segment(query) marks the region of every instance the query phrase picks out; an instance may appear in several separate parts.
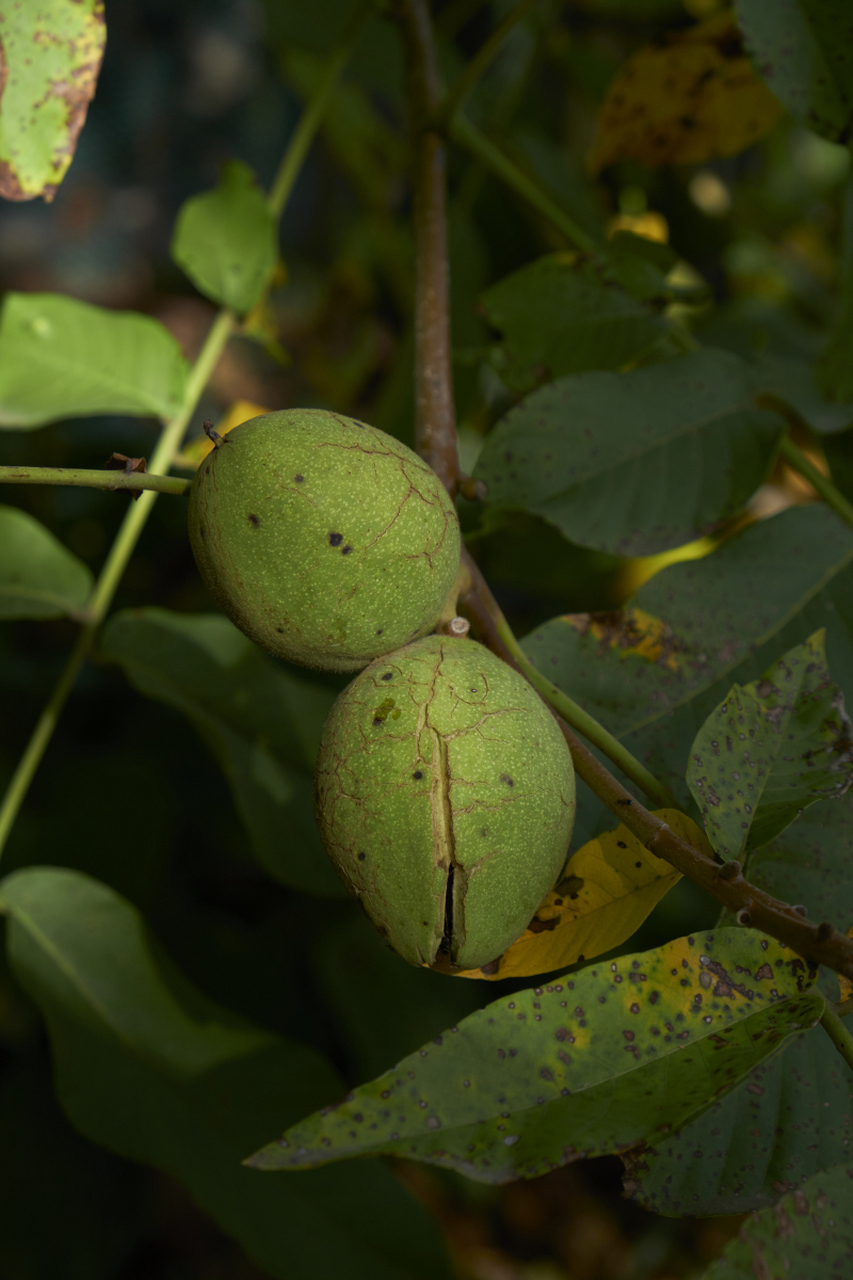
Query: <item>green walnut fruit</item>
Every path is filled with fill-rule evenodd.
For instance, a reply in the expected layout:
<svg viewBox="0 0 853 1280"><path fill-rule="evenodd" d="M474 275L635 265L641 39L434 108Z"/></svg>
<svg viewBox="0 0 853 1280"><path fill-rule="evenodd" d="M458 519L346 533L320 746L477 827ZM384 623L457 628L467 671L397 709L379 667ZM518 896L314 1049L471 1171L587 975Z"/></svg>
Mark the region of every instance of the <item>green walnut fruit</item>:
<svg viewBox="0 0 853 1280"><path fill-rule="evenodd" d="M431 635L372 663L339 695L325 725L315 778L316 813L323 842L340 874L388 943L412 965L429 965L439 956L455 968L476 968L495 960L523 931L562 870L567 855L575 808L574 770L566 743L553 717L524 679L474 640Z"/></svg>
<svg viewBox="0 0 853 1280"><path fill-rule="evenodd" d="M456 579L461 538L455 508L437 475L406 446L373 427L325 410L286 410L257 417L234 428L202 462L190 488L189 529L192 548L203 579L221 608L241 630L270 652L299 664L331 670L354 670L433 629Z"/></svg>

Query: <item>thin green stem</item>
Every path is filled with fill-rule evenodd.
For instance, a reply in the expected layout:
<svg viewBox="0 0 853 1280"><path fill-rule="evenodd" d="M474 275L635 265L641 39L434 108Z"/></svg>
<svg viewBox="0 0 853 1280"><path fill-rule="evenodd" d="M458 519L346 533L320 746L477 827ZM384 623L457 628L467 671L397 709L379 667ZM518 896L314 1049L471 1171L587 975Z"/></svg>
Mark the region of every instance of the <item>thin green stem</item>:
<svg viewBox="0 0 853 1280"><path fill-rule="evenodd" d="M460 590L459 605L470 613L482 640L503 659L516 667L562 720L582 734L607 757L658 806L664 808L681 808L669 789L636 760L621 743L581 707L548 680L527 658L469 551L465 548L462 555L463 566L467 573L467 579ZM596 757L589 755L596 769L603 769ZM610 780L615 788L622 790L614 778Z"/></svg>
<svg viewBox="0 0 853 1280"><path fill-rule="evenodd" d="M356 13L337 48L326 65L312 96L296 127L274 179L268 200L270 208L276 218L281 216L308 152L320 127L338 82L360 39L372 8L371 4L365 4Z"/></svg>
<svg viewBox="0 0 853 1280"><path fill-rule="evenodd" d="M526 16L537 0L520 0L491 34L464 69L445 96L435 116L434 126L444 131L448 128L483 75L498 53L506 38L518 23Z"/></svg>
<svg viewBox="0 0 853 1280"><path fill-rule="evenodd" d="M600 246L559 207L534 179L525 173L473 123L460 113L456 115L449 127L450 138L465 148L506 184L536 209L578 249L587 253L596 253Z"/></svg>
<svg viewBox="0 0 853 1280"><path fill-rule="evenodd" d="M608 731L578 704L544 676L528 659L505 619L502 615L497 621L497 630L522 672L544 700L548 702L563 719L603 752L607 757L660 808L682 808L667 787L649 771Z"/></svg>
<svg viewBox="0 0 853 1280"><path fill-rule="evenodd" d="M789 465L812 485L820 497L844 522L853 528L853 505L840 492L828 477L823 474L810 460L804 452L786 434L780 444L780 453Z"/></svg>
<svg viewBox="0 0 853 1280"><path fill-rule="evenodd" d="M130 506L85 608L85 620L63 671L40 717L10 782L0 810L0 855L4 848L26 794L50 741L62 711L143 529L158 494L149 488ZM188 379L181 409L165 426L152 459L154 468L167 468L180 443L188 421L231 332L235 319L231 311L221 311L213 324ZM121 477L122 473L108 473L110 479Z"/></svg>
<svg viewBox="0 0 853 1280"><path fill-rule="evenodd" d="M31 485L50 485L88 487L107 490L152 491L177 495L185 494L191 481L182 478L156 474L103 470L104 471L66 468L0 466L0 483Z"/></svg>
<svg viewBox="0 0 853 1280"><path fill-rule="evenodd" d="M787 434L781 440L779 451L788 464L811 484L821 498L844 522L853 527L853 506L840 492L828 477L823 474ZM754 404L775 413L786 421L791 428L812 436L813 429L797 408L781 397L771 392L761 392L754 397Z"/></svg>
<svg viewBox="0 0 853 1280"><path fill-rule="evenodd" d="M137 502L131 504L86 606L85 620L67 662L14 773L0 807L0 851L1 855L21 806L45 752L80 669L85 660L157 497L147 485ZM288 145L270 196L270 205L277 217L281 214L338 78L359 37L370 8L366 5L345 35ZM235 314L225 308L218 313L188 377L180 410L164 427L151 460L152 474L165 473L171 466L193 412L235 325Z"/></svg>
<svg viewBox="0 0 853 1280"><path fill-rule="evenodd" d="M836 1008L827 1003L820 1023L847 1064L853 1071L853 1036L844 1024Z"/></svg>

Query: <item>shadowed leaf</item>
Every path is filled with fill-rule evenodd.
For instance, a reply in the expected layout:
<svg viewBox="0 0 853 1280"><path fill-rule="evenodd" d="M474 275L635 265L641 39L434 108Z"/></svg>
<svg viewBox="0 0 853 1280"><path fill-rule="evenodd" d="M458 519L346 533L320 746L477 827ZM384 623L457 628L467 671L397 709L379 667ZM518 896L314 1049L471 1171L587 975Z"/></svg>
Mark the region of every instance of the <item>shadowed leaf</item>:
<svg viewBox="0 0 853 1280"><path fill-rule="evenodd" d="M0 195L17 202L41 196L50 202L70 165L96 84L106 39L103 0L26 0L5 6L0 31Z"/></svg>
<svg viewBox="0 0 853 1280"><path fill-rule="evenodd" d="M626 1190L645 1208L670 1216L723 1214L748 1211L769 1205L816 1173L849 1158L853 1132L853 1075L820 1026L794 1038L778 1056L755 1067L735 1091L719 1100L704 1115L625 1158L627 1169ZM785 902L799 905L813 921L832 920L843 930L853 916L853 796L849 791L842 799L818 802L775 840L749 855L746 867L747 878L759 888ZM837 975L822 969L818 984L829 999L838 999ZM734 924L733 913L722 912L721 926Z"/></svg>
<svg viewBox="0 0 853 1280"><path fill-rule="evenodd" d="M172 256L204 296L243 315L254 306L274 270L278 253L276 220L250 169L241 162L225 164L217 189L190 198L182 205L177 218L171 246Z"/></svg>
<svg viewBox="0 0 853 1280"><path fill-rule="evenodd" d="M593 966L554 983L499 1000L410 1055L383 1076L291 1128L251 1158L253 1166L268 1169L302 1168L357 1155L388 1153L454 1168L476 1180L494 1182L532 1176L579 1158L622 1150L697 1115L763 1058L779 1049L791 1032L818 1019L824 1004L803 961L774 941L743 929L679 939L654 951Z"/></svg>
<svg viewBox="0 0 853 1280"><path fill-rule="evenodd" d="M335 1085L336 1075L317 1051L248 1024L200 994L166 958L134 908L108 887L75 871L29 867L0 883L0 906L9 917L7 947L14 974L44 1015L52 1042L58 1097L73 1124L86 1136L130 1159L152 1164L184 1182L197 1202L272 1277L322 1280L333 1274L365 1280L406 1280L446 1275L446 1266L434 1229L386 1169L330 1170L311 1180L262 1179L240 1166L240 1156L285 1116L301 1113Z"/></svg>
<svg viewBox="0 0 853 1280"><path fill-rule="evenodd" d="M321 844L313 817L312 770L323 722L334 697L330 690L293 676L272 662L263 652L221 615L182 615L154 608L117 613L106 626L100 645L103 658L121 665L130 681L141 693L179 709L187 716L212 751L231 786L234 799L259 861L270 874L294 888L326 896L345 897L346 893Z"/></svg>
<svg viewBox="0 0 853 1280"><path fill-rule="evenodd" d="M818 1276L831 1280L841 1280L853 1272L853 1166L846 1163L816 1175L794 1192L782 1198L772 1209L768 1208L747 1220L736 1239L729 1242L722 1256L704 1272L701 1280L753 1280L755 1276L782 1277L786 1280L817 1280Z"/></svg>
<svg viewBox="0 0 853 1280"><path fill-rule="evenodd" d="M617 161L634 160L653 166L668 164L697 164L716 157L735 155L762 138L783 114L778 102L758 78L742 48L738 31L729 13L716 16L684 32L668 33L663 42L645 47L630 57L615 79L600 112L588 164L593 173Z"/></svg>
<svg viewBox="0 0 853 1280"><path fill-rule="evenodd" d="M178 343L159 321L135 312L119 312L93 306L59 294L39 293L8 293L0 317L0 427L31 428L66 418L91 414L122 414L168 417L179 409L188 370Z"/></svg>
<svg viewBox="0 0 853 1280"><path fill-rule="evenodd" d="M853 750L853 726L845 712L843 697L826 666L823 629L776 661L758 680L742 687L736 684L707 720L693 743L687 771L687 782L701 810L711 843L722 858L733 859L772 840L816 800L841 796L850 785Z"/></svg>
<svg viewBox="0 0 853 1280"><path fill-rule="evenodd" d="M489 323L503 334L503 340L492 359L501 376L514 391L524 392L541 382L592 369L616 369L645 352L666 334L666 326L653 311L622 288L615 272L602 261L590 261L568 252L546 256L516 271L486 291L481 303Z"/></svg>
<svg viewBox="0 0 853 1280"><path fill-rule="evenodd" d="M544 517L575 544L628 555L643 555L677 546L702 534L741 509L768 474L782 429L780 419L751 405L750 368L731 353L707 349L685 357L618 374L598 372L565 378L537 390L509 412L489 435L475 467L475 476L487 485L486 503L524 509Z"/></svg>
<svg viewBox="0 0 853 1280"><path fill-rule="evenodd" d="M456 976L491 980L548 973L604 953L620 945L632 935L681 876L671 865L650 852L622 824L589 842L571 856L557 885L546 897L524 934L501 956L485 968L459 972ZM677 810L658 810L654 813L681 837L713 857L707 838L691 819Z"/></svg>
<svg viewBox="0 0 853 1280"><path fill-rule="evenodd" d="M772 91L797 121L832 141L849 143L853 126L853 91L851 87L850 68L853 57L853 31L848 0L774 0L770 6L763 0L734 0L736 16L748 50L758 71Z"/></svg>
<svg viewBox="0 0 853 1280"><path fill-rule="evenodd" d="M0 506L0 619L23 619L56 618L64 615L79 616L86 604L93 582L92 575L87 566L69 551L42 525L30 515L16 508Z"/></svg>

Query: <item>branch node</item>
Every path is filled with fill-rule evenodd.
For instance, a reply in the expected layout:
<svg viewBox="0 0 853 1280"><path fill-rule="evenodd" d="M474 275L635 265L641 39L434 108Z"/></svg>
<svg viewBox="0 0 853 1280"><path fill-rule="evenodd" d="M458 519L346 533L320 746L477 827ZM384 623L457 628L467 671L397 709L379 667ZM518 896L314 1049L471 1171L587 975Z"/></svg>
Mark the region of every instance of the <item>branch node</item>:
<svg viewBox="0 0 853 1280"><path fill-rule="evenodd" d="M740 863L735 860L722 864L718 869L716 874L718 879L724 881L732 881L738 879L741 875L742 871Z"/></svg>
<svg viewBox="0 0 853 1280"><path fill-rule="evenodd" d="M808 916L808 908L802 904L798 904L793 907L794 911L804 918Z"/></svg>
<svg viewBox="0 0 853 1280"><path fill-rule="evenodd" d="M816 940L820 943L826 943L834 933L834 927L831 923L824 921L817 927L816 936Z"/></svg>
<svg viewBox="0 0 853 1280"><path fill-rule="evenodd" d="M744 926L749 926L752 922L752 915L750 909L746 907L737 912L736 919L737 923Z"/></svg>

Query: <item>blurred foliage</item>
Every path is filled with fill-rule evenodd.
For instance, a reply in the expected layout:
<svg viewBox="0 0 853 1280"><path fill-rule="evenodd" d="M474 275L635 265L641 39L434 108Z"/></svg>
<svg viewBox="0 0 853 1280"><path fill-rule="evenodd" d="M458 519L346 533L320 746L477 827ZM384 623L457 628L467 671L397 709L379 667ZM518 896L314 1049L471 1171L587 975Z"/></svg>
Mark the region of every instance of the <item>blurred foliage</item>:
<svg viewBox="0 0 853 1280"><path fill-rule="evenodd" d="M216 759L169 698L145 699L113 664L85 666L6 851L4 871L48 865L94 876L133 904L201 997L324 1055L350 1085L372 1076L487 1001L525 985L516 978L484 988L408 969L389 954L349 902L301 893L264 871L251 850L264 835L246 831ZM734 155L656 168L623 154L592 179L584 168L602 105L626 62L652 41L672 40L725 8L714 0L549 0L533 8L479 84L466 109L601 247L615 230L666 242L669 253L630 257L630 278L601 286L588 270L554 272L555 288L607 296L602 313L626 312L634 325L613 363L644 356L662 315L758 369L791 369L828 351L827 387L850 399L836 368L851 313L840 292L849 151L785 115L757 144ZM318 71L352 5L345 0L311 4L290 0L131 0L108 7L109 36L98 88L70 170L53 201L0 206L0 289L62 293L86 303L139 311L162 322L192 360L215 313L168 254L182 202L216 187L224 164L239 159L267 189ZM283 217L272 295L256 334L232 342L194 414L191 436L242 399L262 406L319 405L357 416L412 443L412 255L402 61L395 27L380 11L371 20ZM1 1273L17 1280L80 1276L97 1280L250 1280L261 1273L171 1176L121 1158L77 1135L53 1100L48 1046L34 1007L4 969L0 977ZM384 1170L426 1205L446 1236L458 1275L488 1280L651 1280L687 1275L719 1254L741 1219L667 1221L620 1199L615 1157L500 1188L477 1187L452 1174L403 1165ZM510 377L498 293L540 264L565 263L572 245L477 162L455 148L450 157L451 261L454 362L463 464L471 472L489 430L540 376L521 345ZM515 630L545 651L534 630L556 615L596 615L606 640L611 614L637 587L637 561L568 542L539 515L462 501L462 529ZM59 618L0 626L0 783L6 784L77 633L73 621ZM192 561L180 501L160 499L118 592L116 608L211 612ZM111 451L150 456L157 430L151 419L83 416L30 431L0 433L0 463L101 468ZM83 565L99 570L126 507L125 496L86 489L8 487L2 501L40 520ZM451 80L510 7L508 1L440 0L435 9L443 72ZM715 921L716 905L683 880L621 950L638 950ZM841 489L853 493L850 417L819 398L813 377L808 392L826 418L825 455ZM803 498L784 468L776 468L748 516ZM718 680L753 679L774 654L756 640L757 656L736 658ZM592 641L563 623L554 658L586 660ZM594 802L579 822L574 848L607 824ZM814 544L829 547L818 511L802 514ZM850 660L836 620L832 631L842 683ZM312 674L320 698L336 694L343 680ZM669 736L689 743L697 726L682 714ZM663 586L637 597L656 618ZM598 678L618 683L627 668L604 662ZM552 373L584 370L563 352ZM708 683L708 711L726 691ZM281 668L284 683L305 674Z"/></svg>

